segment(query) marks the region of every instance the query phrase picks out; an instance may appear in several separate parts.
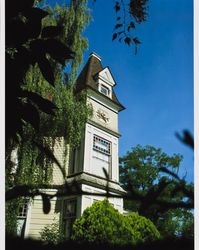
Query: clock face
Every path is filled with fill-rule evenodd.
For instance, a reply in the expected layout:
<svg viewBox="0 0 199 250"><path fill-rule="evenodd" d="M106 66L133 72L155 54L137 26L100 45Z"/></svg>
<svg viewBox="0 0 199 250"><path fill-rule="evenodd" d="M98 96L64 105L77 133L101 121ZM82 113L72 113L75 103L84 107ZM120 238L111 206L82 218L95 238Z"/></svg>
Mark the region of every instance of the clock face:
<svg viewBox="0 0 199 250"><path fill-rule="evenodd" d="M99 109L98 111L97 109L96 115L97 113L97 118L98 116L99 120L105 122L103 123L108 123L110 119L108 115L108 113L103 110Z"/></svg>

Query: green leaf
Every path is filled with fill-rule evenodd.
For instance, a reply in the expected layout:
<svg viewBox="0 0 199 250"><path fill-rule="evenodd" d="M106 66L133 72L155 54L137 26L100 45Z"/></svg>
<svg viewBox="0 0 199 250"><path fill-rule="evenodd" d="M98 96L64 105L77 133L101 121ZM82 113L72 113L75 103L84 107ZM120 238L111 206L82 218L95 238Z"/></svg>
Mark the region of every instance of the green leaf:
<svg viewBox="0 0 199 250"><path fill-rule="evenodd" d="M135 26L134 22L131 21L130 23L130 27L133 28L135 28Z"/></svg>
<svg viewBox="0 0 199 250"><path fill-rule="evenodd" d="M125 43L129 45L130 45L131 41L132 40L128 37L127 36L124 40Z"/></svg>
<svg viewBox="0 0 199 250"><path fill-rule="evenodd" d="M119 23L115 25L115 29L117 29L123 26L123 24L121 23Z"/></svg>
<svg viewBox="0 0 199 250"><path fill-rule="evenodd" d="M131 29L134 28L135 28L135 24L133 22L129 22L131 23L129 24L127 29L128 31L129 33Z"/></svg>
<svg viewBox="0 0 199 250"><path fill-rule="evenodd" d="M58 40L54 39L48 39L44 41L44 45L47 53L49 53L52 58L53 58L62 64L64 64L65 60L68 59L73 59L74 57L74 53L71 49L60 42Z"/></svg>
<svg viewBox="0 0 199 250"><path fill-rule="evenodd" d="M34 8L29 8L25 11L23 12L24 16L25 16L33 22L33 21L37 23L37 22L41 22L41 18L42 19L48 15L48 12L43 10L42 9L33 7Z"/></svg>
<svg viewBox="0 0 199 250"><path fill-rule="evenodd" d="M189 131L188 130L184 130L183 133L182 137L179 133L176 133L176 136L180 141L189 146L193 149L194 149L194 141L193 137Z"/></svg>
<svg viewBox="0 0 199 250"><path fill-rule="evenodd" d="M114 33L112 37L112 41L116 39L117 37L117 33Z"/></svg>
<svg viewBox="0 0 199 250"><path fill-rule="evenodd" d="M25 97L29 98L30 100L34 102L34 104L36 104L40 110L48 114L54 115L55 113L54 114L54 109L58 108L50 101L46 99L45 99L38 94L34 92L26 91L25 90L22 92L22 96Z"/></svg>
<svg viewBox="0 0 199 250"><path fill-rule="evenodd" d="M136 36L134 39L133 37L133 40L136 45L141 44L141 43Z"/></svg>
<svg viewBox="0 0 199 250"><path fill-rule="evenodd" d="M20 110L22 119L26 122L30 124L37 130L39 130L40 120L40 118L38 110L33 105L29 103L25 103L24 105L23 103Z"/></svg>
<svg viewBox="0 0 199 250"><path fill-rule="evenodd" d="M60 35L60 34L63 29L63 27L57 26L46 26L48 27L44 27L42 30L41 37L44 38L55 37L59 35Z"/></svg>
<svg viewBox="0 0 199 250"><path fill-rule="evenodd" d="M38 65L44 78L53 86L54 86L54 80L55 82L53 71L51 66L50 63L47 58L43 56L43 57L38 58Z"/></svg>
<svg viewBox="0 0 199 250"><path fill-rule="evenodd" d="M120 4L117 0L116 2L114 8L116 12L120 11Z"/></svg>

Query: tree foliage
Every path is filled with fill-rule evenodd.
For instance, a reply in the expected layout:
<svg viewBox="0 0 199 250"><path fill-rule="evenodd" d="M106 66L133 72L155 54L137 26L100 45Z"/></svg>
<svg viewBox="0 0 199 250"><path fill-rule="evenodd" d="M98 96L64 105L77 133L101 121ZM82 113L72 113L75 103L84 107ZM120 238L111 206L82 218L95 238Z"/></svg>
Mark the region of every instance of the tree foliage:
<svg viewBox="0 0 199 250"><path fill-rule="evenodd" d="M178 133L176 133L176 137L183 143L193 149L194 149L194 139L192 134L187 130L183 130L182 135L181 135Z"/></svg>
<svg viewBox="0 0 199 250"><path fill-rule="evenodd" d="M93 205L85 210L81 218L77 219L73 225L72 234L71 238L77 242L82 243L92 243L101 245L104 244L115 245L120 246L129 244L134 245L139 242L143 242L152 241L159 238L159 233L156 228L151 221L135 213L128 216L124 216L121 214L105 199L104 201L95 202Z"/></svg>
<svg viewBox="0 0 199 250"><path fill-rule="evenodd" d="M41 240L47 244L51 243L55 245L59 244L59 243L64 241L65 237L64 234L60 228L60 224L55 222L51 224L44 227L40 233L40 236Z"/></svg>
<svg viewBox="0 0 199 250"><path fill-rule="evenodd" d="M151 242L160 237L160 234L155 226L152 221L142 216L140 216L137 212L133 212L128 215L124 216L124 220L126 220L126 223L130 225L132 234L135 238L135 242L138 243L144 243Z"/></svg>
<svg viewBox="0 0 199 250"><path fill-rule="evenodd" d="M30 64L23 73L23 81L20 87L24 97L21 101L28 98L28 104L33 105L37 116L26 110L32 121L31 125L38 130L36 130L27 124L21 128L21 139L18 145L18 167L15 176L15 185L22 184L41 184L46 182L49 178L44 177L45 169L42 167L47 164L50 172L50 163L56 160L50 152L42 148L44 137L49 137L52 139L45 144L53 150L53 143L58 138L63 137L65 141L65 145L69 143L71 147L77 147L80 141L82 130L87 118L91 112L91 108L86 105L86 97L84 94L77 96L74 95L72 87L67 84L66 75L64 71L65 66L66 66L62 48L70 41L70 46L77 50L74 56L74 63L71 62L71 69L74 80L76 76L78 66L82 59L82 55L85 48L87 48L87 41L81 37L82 31L89 21L89 17L86 6L87 1L83 0L78 3L72 1L69 7L57 5L54 10L47 8L50 14L44 18L42 23L40 23L40 32L38 35L39 44L45 40L45 54L52 46L52 57L45 55L49 65L53 72L53 86L48 84L49 71L42 72L41 68L39 63ZM49 161L45 165L42 154L46 153L50 157ZM41 13L49 13L38 8L32 7L34 9L41 11ZM10 163L10 151L8 149L8 166ZM11 171L12 165L8 170L8 176ZM78 29L74 31L74 25ZM63 154L68 153L66 149ZM81 45L77 48L77 43ZM40 36L45 38L42 40ZM55 35L56 39L52 39ZM10 149L13 150L13 145Z"/></svg>
<svg viewBox="0 0 199 250"><path fill-rule="evenodd" d="M56 140L64 140L64 146L62 155L65 160L68 153L68 143L72 147L77 147L80 142L82 130L88 117L91 113L91 109L86 103L86 94L74 95L72 83L74 83L76 76L78 67L82 60L83 51L87 48L88 44L87 40L82 37L82 32L90 19L86 5L87 1L83 0L78 3L72 1L70 6L57 6L53 9L47 8L44 10L35 6L32 0L25 3L21 0L19 6L7 5L7 11L8 15L6 21L8 31L6 47L7 59L7 77L6 86L11 84L17 88L18 92L11 92L7 88L7 120L6 120L8 128L7 134L6 165L6 199L12 199L21 196L25 196L34 197L34 195L42 195L44 212L48 214L50 207L50 201L48 196L38 190L39 187L50 184L52 179L53 163L56 162L60 169L64 171L65 165L64 161L60 164L53 154L54 147ZM7 218L11 218L15 215L15 221L13 218L13 227L16 227L17 201L15 200L7 203ZM25 36L25 39L15 41L15 35L12 35L16 22L21 35ZM11 155L14 149L17 150L17 167L13 163ZM66 62L70 65L70 70L71 74L69 83L65 70ZM6 220L8 231L11 226L10 219ZM19 70L20 66L21 71L17 72L21 77L15 77L15 71ZM76 54L72 53L71 47L76 50ZM31 33L37 28L37 33L34 35ZM10 109L15 110L14 116ZM24 114L29 118L24 120ZM16 7L14 11L9 8ZM11 210L14 205L16 210ZM17 114L19 120L15 119ZM73 61L66 61L73 58ZM32 22L36 22L34 27Z"/></svg>
<svg viewBox="0 0 199 250"><path fill-rule="evenodd" d="M192 219L192 224L190 223L191 228L193 225L193 217L191 212L187 211L193 208L193 184L187 182L178 176L178 171L182 158L182 156L176 154L169 156L160 149L157 149L151 146L147 146L143 147L138 145L129 152L123 157L120 158L120 180L124 188L128 191L129 195L133 196L134 198L130 200L125 200L125 208L133 211L137 211L141 214L151 219L160 230L165 234L170 235L169 230L173 230L171 234L176 235L180 235L179 231L181 226L177 222L178 218L180 221L183 217L183 212L184 210L184 215L189 214ZM186 219L182 222L186 223Z"/></svg>
<svg viewBox="0 0 199 250"><path fill-rule="evenodd" d="M133 44L135 47L135 52L137 52L137 46L141 44L140 40L136 37L134 33L135 33L136 25L144 22L147 20L148 12L148 0L130 0L126 1L124 0L120 0L118 1L114 1L115 3L114 7L116 14L116 22L112 39L113 40L117 39L119 42L123 42L125 44L129 45L129 46Z"/></svg>
<svg viewBox="0 0 199 250"><path fill-rule="evenodd" d="M55 106L47 100L36 94L31 92L23 92L24 78L29 67L37 64L44 78L52 85L54 85L54 76L52 67L49 61L49 57L58 62L63 64L67 60L73 58L73 53L71 49L56 39L52 34L54 30L59 28L48 26L48 32L43 32L42 23L43 18L47 16L47 12L34 6L34 0L21 0L16 2L10 1L6 1L6 151L11 152L8 149L13 147L13 143L19 141L20 137L23 133L23 129L26 124L30 124L34 129L38 130L40 121L39 110L46 113L53 113ZM46 108L42 109L44 105Z"/></svg>
<svg viewBox="0 0 199 250"><path fill-rule="evenodd" d="M123 157L120 158L120 179L124 187L127 188L133 183L133 187L139 192L145 193L162 179L165 178L165 173L168 179L173 179L178 176L176 175L178 171L179 165L182 159L182 156L175 154L170 157L160 149L157 149L151 146L147 146L143 147L140 145L138 145L135 147ZM170 172L175 172L175 176L169 175ZM168 174L167 173L168 170Z"/></svg>
<svg viewBox="0 0 199 250"><path fill-rule="evenodd" d="M159 230L160 231L163 238L173 237L190 239L194 239L194 216L192 212L184 209L176 208L178 209L172 209L163 214L156 222L156 225Z"/></svg>
<svg viewBox="0 0 199 250"><path fill-rule="evenodd" d="M75 52L74 57L64 69L65 74L67 71L67 79L65 78L70 85L74 85L77 76L77 72L80 64L82 63L83 53L88 47L88 40L83 34L83 32L88 24L89 24L91 19L91 15L87 5L88 1L86 0L75 1L71 0L68 5L64 4L60 5L56 4L54 8L50 7L50 1L46 8L50 14L49 16L44 19L44 27L49 25L49 22L54 26L62 27L61 31L59 35L59 38L61 42L68 45Z"/></svg>

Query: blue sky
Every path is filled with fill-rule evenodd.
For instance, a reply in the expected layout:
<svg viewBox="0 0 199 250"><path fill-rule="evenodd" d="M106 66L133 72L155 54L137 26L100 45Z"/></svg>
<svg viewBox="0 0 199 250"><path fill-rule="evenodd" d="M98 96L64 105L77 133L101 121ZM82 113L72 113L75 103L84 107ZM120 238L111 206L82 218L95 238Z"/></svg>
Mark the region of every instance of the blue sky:
<svg viewBox="0 0 199 250"><path fill-rule="evenodd" d="M110 67L117 83L116 92L119 99L127 109L121 112L119 118L119 126L121 135L119 151L120 155L124 155L126 151L139 144L160 147L168 154L178 153L182 154L184 158L181 169L181 176L186 175L187 180L193 181L193 153L191 149L183 145L175 136L175 132L180 132L185 128L193 133L193 6L191 0L157 0L149 1L149 16L147 21L136 28L135 35L138 36L142 43L136 55L134 53L134 48L120 43L116 41L112 42L112 34L115 21L115 13L113 9L113 1L97 0L92 9L93 21L87 29L85 33L89 40L89 51L85 52L84 60L86 61L90 52L94 51L102 57L102 64Z"/></svg>
<svg viewBox="0 0 199 250"><path fill-rule="evenodd" d="M115 90L119 99L126 108L119 116L119 127L121 134L119 150L120 156L124 155L130 149L138 144L160 147L168 154L179 153L183 155L184 159L181 165L181 176L186 175L187 181L193 181L193 154L192 150L181 143L175 136L175 132L180 132L185 128L193 133L193 4L191 0L149 0L149 16L147 22L136 27L135 34L142 42L138 49L138 53L135 56L134 48L120 43L117 41L112 42L112 36L116 18L113 6L114 1L110 0L97 0L95 4L90 4L93 20L85 32L89 40L89 48L84 55L84 62L85 64L90 53L94 51L101 56L103 66L109 66L114 77L117 83Z"/></svg>

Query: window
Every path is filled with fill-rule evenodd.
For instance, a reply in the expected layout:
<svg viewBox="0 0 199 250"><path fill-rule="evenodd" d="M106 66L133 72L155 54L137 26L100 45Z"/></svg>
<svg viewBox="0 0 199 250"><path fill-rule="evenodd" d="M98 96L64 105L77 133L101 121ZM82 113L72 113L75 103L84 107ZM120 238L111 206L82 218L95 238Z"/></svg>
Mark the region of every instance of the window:
<svg viewBox="0 0 199 250"><path fill-rule="evenodd" d="M27 198L26 200L22 200L24 201L19 205L19 209L17 217L17 235L23 237L24 237L25 232L26 220L28 211L29 201Z"/></svg>
<svg viewBox="0 0 199 250"><path fill-rule="evenodd" d="M111 178L112 174L111 159L111 142L100 137L96 135L94 135L93 138L93 147L92 162L92 166L91 173L97 176L99 176L105 178L106 178L106 176L104 172L104 170L108 173L110 178Z"/></svg>
<svg viewBox="0 0 199 250"><path fill-rule="evenodd" d="M76 199L72 199L74 200L64 200L63 208L63 224L66 237L66 238L70 238L72 229L72 226L76 218L76 209L77 203Z"/></svg>
<svg viewBox="0 0 199 250"><path fill-rule="evenodd" d="M100 90L101 93L107 96L109 96L109 92L110 92L109 88L104 85L101 85Z"/></svg>
<svg viewBox="0 0 199 250"><path fill-rule="evenodd" d="M21 204L20 205L19 209L18 218L26 218L27 217L28 205L28 200L25 200L25 202Z"/></svg>
<svg viewBox="0 0 199 250"><path fill-rule="evenodd" d="M94 135L93 140L93 149L107 155L110 155L111 153L111 143L108 141L96 135Z"/></svg>

